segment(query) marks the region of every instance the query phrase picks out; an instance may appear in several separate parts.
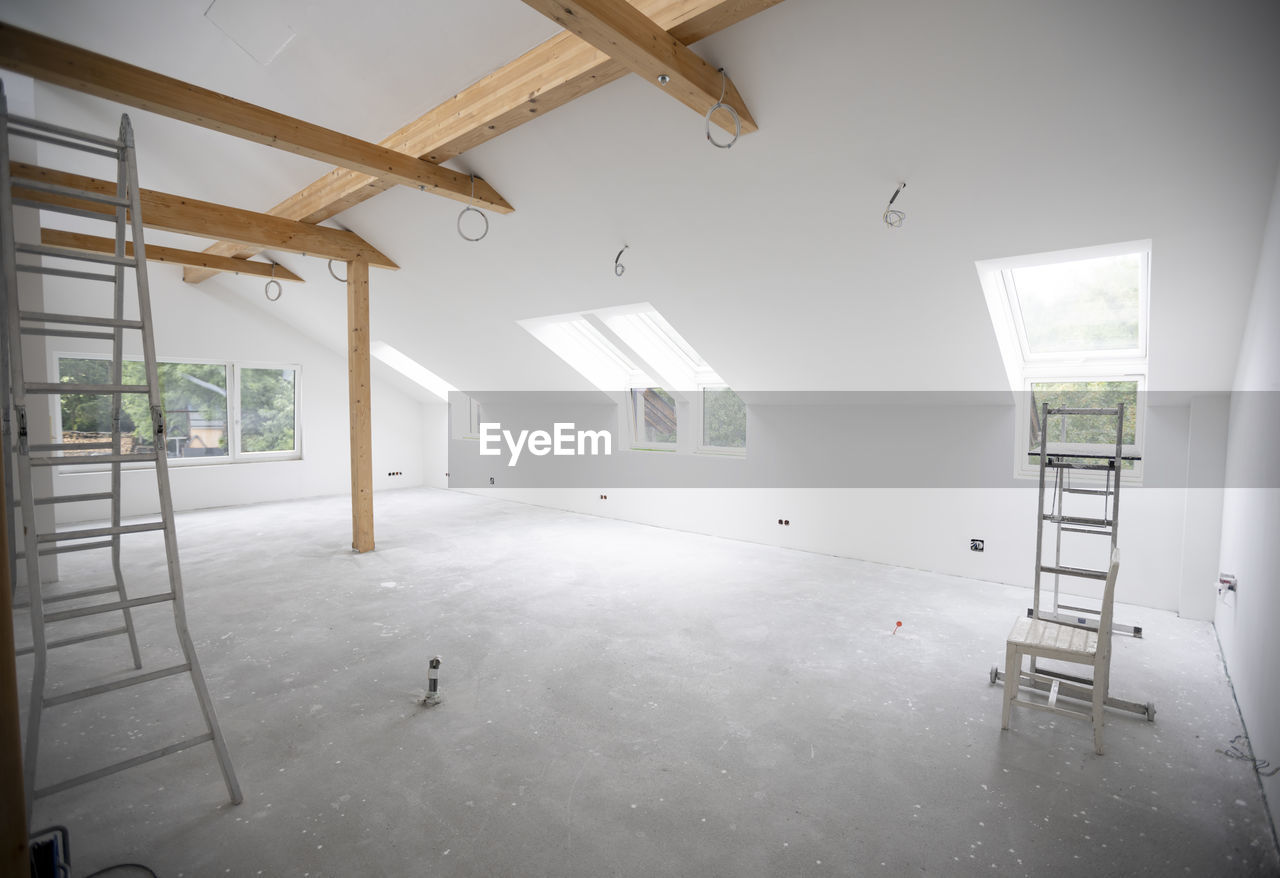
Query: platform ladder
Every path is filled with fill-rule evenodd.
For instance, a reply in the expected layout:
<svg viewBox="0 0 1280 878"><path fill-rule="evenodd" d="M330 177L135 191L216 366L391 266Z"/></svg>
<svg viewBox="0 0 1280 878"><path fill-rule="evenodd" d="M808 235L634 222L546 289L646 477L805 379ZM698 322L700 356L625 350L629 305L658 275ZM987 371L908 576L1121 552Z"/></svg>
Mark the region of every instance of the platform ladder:
<svg viewBox="0 0 1280 878"><path fill-rule="evenodd" d="M128 116L122 116L118 140L101 137L9 114L4 96L0 93L0 253L3 263L3 366L5 373L5 501L20 510L19 558L25 564L27 602L14 605L29 611L33 644L16 652L34 657L24 753L24 778L28 816L35 800L204 743L212 743L231 802L240 803L242 796L187 625L167 465L165 416L157 372L133 136ZM37 787L37 760L43 711L58 706L178 675L188 675L203 716L205 732L54 784ZM33 175L15 179L10 167L10 137L31 140L112 160L116 178L114 191L72 189ZM46 652L117 635L127 639L133 668L142 672L56 695L46 695ZM23 338L34 336L87 340L110 347L108 384L27 382L24 373ZM69 392L110 398L111 439L95 442L38 444L29 440L28 420L45 414L48 397ZM113 226L114 253L94 253L16 240L15 205L97 220ZM40 556L88 550L110 550L111 584L46 596L40 581ZM169 590L132 598L127 594L120 561L123 536L162 531ZM183 661L175 665L143 671L132 612L137 607L170 603ZM18 299L19 272L55 277L77 284L76 300L111 312L111 317L23 310ZM110 467L109 492L41 497L33 493L33 468L82 466ZM121 512L121 466L141 462L154 467L160 510L157 520L123 524ZM109 503L110 525L63 530L38 527L36 507L67 502ZM147 398L152 444L146 452L124 451L121 424L123 395L140 394ZM124 333L139 333L146 384L124 384ZM119 625L69 637L51 637L48 629L68 620L114 615ZM126 269L134 269L138 319L125 319ZM78 604L68 609L56 608L63 600ZM28 399L41 400L29 413ZM104 304L107 289L114 297Z"/></svg>
<svg viewBox="0 0 1280 878"><path fill-rule="evenodd" d="M1032 608L1027 608L1027 616L1097 631L1100 609L1061 603L1060 581L1064 578L1105 582L1109 571L1067 564L1063 561L1063 534L1072 534L1108 539L1106 558L1117 547L1121 477L1124 463L1138 461L1138 454L1125 451L1124 440L1125 403L1105 408L1051 407L1046 401L1040 408L1040 448L1032 453L1039 457L1036 551ZM1067 419L1072 417L1115 418L1115 444L1067 442ZM1089 699L1092 680L1052 670L1037 668L1034 656L1031 660L1031 672L1056 679L1062 696ZM1100 501L1101 515L1084 515L1067 512L1067 496L1093 497ZM1105 705L1143 715L1149 720L1154 720L1155 705L1106 696ZM1142 638L1142 627L1113 623L1112 631ZM1072 473L1100 473L1103 480L1072 484ZM1060 417L1060 442L1049 443L1050 417ZM1052 528L1053 555L1052 564L1046 561L1046 524ZM1052 577L1051 600L1046 608L1043 593L1044 576ZM989 674L992 685L1003 680L1005 674L995 665ZM1048 691L1055 685L1038 680L1034 687Z"/></svg>

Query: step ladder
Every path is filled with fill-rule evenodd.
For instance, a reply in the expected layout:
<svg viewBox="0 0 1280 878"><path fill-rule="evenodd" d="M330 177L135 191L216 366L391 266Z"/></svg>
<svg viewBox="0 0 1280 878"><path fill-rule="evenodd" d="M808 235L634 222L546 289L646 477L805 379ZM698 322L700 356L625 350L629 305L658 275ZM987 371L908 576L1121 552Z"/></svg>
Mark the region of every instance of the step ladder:
<svg viewBox="0 0 1280 878"><path fill-rule="evenodd" d="M1044 402L1041 408L1041 446L1035 454L1039 457L1039 497L1033 606L1027 610L1028 617L1098 630L1100 608L1062 604L1060 587L1062 578L1105 582L1108 570L1069 565L1063 562L1063 533L1108 538L1105 558L1117 547L1121 475L1124 463L1140 460L1137 454L1126 452L1123 444L1124 402L1113 408L1052 408ZM1066 442L1068 419L1074 417L1115 418L1115 444ZM1068 496L1099 498L1100 515L1069 514L1066 510ZM1072 474L1078 472L1102 473L1102 481L1076 486L1072 485ZM1048 442L1049 420L1052 416L1060 418L1061 442ZM1045 562L1045 525L1052 527L1054 560L1051 564ZM1052 578L1052 599L1046 609L1042 597L1042 578L1046 573ZM1113 623L1113 632L1142 637L1142 627ZM1046 509L1046 492L1050 492L1049 504ZM1051 487L1047 476L1049 472L1053 473Z"/></svg>
<svg viewBox="0 0 1280 878"><path fill-rule="evenodd" d="M27 600L14 606L29 611L32 645L16 652L34 658L24 754L24 777L28 816L35 800L204 743L212 743L232 804L243 800L187 625L167 465L165 416L156 365L133 135L128 116L122 116L118 140L100 137L9 114L4 96L0 91L0 252L3 263L3 357L5 399L5 501L20 510L19 552L8 560L14 573L19 558L24 564ZM43 712L51 708L179 675L188 675L203 716L204 732L57 783L37 787L37 761ZM34 179L11 178L10 137L27 139L112 160L117 183L114 193L75 190ZM110 346L109 379L101 384L28 381L24 375L23 338L34 336L87 340ZM47 651L112 637L126 638L133 670L142 671L56 695L46 695ZM71 390L77 394L106 396L111 402L110 439L87 443L35 443L29 436L29 421L47 413L48 400ZM94 219L114 226L114 254L91 253L16 240L15 205ZM93 550L110 550L111 584L45 596L40 580L40 556ZM129 597L121 570L122 538L150 532L163 533L168 583L163 593ZM132 613L139 607L170 604L183 661L175 665L144 670ZM76 283L77 300L86 304L87 314L26 311L19 302L18 273L34 273ZM33 469L81 466L110 468L110 491L43 497L33 493ZM155 521L124 524L121 513L121 466L143 463L154 470L160 511ZM67 502L98 502L109 506L109 525L61 530L38 526L36 508ZM121 425L122 400L127 393L147 398L152 444L141 452L124 447ZM124 333L139 333L145 383L124 383ZM100 615L118 622L97 631L61 637L51 636L58 623ZM125 318L126 268L136 279L137 319ZM112 316L91 316L96 305L100 314L109 305ZM133 255L127 255L126 238L134 243Z"/></svg>
<svg viewBox="0 0 1280 878"><path fill-rule="evenodd" d="M1125 463L1140 460L1138 453L1126 450L1123 441L1125 403L1108 408L1051 407L1047 402L1040 406L1040 448L1030 453L1039 457L1035 569L1032 607L1027 609L1027 617L1098 631L1101 608L1061 603L1060 579L1107 581L1108 571L1063 562L1063 534L1071 534L1109 540L1104 552L1097 555L1110 558L1117 547L1122 469ZM1045 693L1083 700L1090 700L1093 680L1038 666L1034 655L1030 660L1030 674L1048 678L1022 683ZM1067 419L1078 417L1114 419L1115 444L1067 442ZM1140 714L1153 722L1156 706L1106 695L1105 706ZM1083 510L1066 510L1068 497L1096 498L1095 515L1077 514ZM1112 632L1142 637L1142 627L1113 623ZM1050 417L1060 417L1060 440L1049 442ZM1046 563L1046 530L1051 528L1053 563ZM993 665L988 676L993 685L1005 679L1003 671ZM1088 481L1072 484L1073 473L1102 474ZM1044 576L1053 577L1050 601L1043 599Z"/></svg>

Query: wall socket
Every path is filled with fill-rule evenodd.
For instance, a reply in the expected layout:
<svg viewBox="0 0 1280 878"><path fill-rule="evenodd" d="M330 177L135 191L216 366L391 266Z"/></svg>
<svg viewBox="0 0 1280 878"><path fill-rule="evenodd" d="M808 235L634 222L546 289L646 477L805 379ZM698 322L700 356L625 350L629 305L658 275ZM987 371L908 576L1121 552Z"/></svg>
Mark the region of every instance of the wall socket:
<svg viewBox="0 0 1280 878"><path fill-rule="evenodd" d="M975 538L970 540L969 546L971 551L980 553L984 552L985 542L983 539L977 539Z"/></svg>

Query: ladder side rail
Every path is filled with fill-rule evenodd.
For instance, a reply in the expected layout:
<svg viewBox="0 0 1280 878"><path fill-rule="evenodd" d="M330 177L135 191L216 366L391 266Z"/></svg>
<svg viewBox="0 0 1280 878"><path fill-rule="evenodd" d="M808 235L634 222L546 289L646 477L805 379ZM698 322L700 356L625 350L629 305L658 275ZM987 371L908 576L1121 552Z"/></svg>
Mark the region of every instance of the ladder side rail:
<svg viewBox="0 0 1280 878"><path fill-rule="evenodd" d="M1117 408L1116 449L1114 461L1114 492L1112 500L1111 546L1113 553L1117 547L1119 520L1119 509L1121 482L1121 472L1123 445L1123 432L1125 412L1125 403L1119 402Z"/></svg>
<svg viewBox="0 0 1280 878"><path fill-rule="evenodd" d="M121 139L129 196L132 208L129 212L136 264L135 270L144 364L150 389L149 398L153 433L156 443L156 479L164 526L165 550L174 602L175 626L202 712L209 730L232 804L239 804L243 798L197 657L187 624L173 513L168 467L163 402L159 386L152 322L151 306L133 134L127 113L121 120Z"/></svg>
<svg viewBox="0 0 1280 878"><path fill-rule="evenodd" d="M7 301L10 398L14 411L16 433L18 489L24 538L26 574L30 605L30 622L32 633L33 668L28 710L27 735L24 750L24 791L28 821L32 812L40 726L46 674L46 642L44 632L39 553L36 543L36 518L33 500L31 469L26 459L28 441L24 373L22 354L20 309L18 298L15 228L13 218L7 99L0 92L0 215L6 227L0 237L0 249L5 297Z"/></svg>
<svg viewBox="0 0 1280 878"><path fill-rule="evenodd" d="M1039 464L1039 500L1037 509L1036 548L1033 595L1033 618L1040 619L1040 612L1041 569L1043 557L1043 515L1046 481L1047 445L1047 422L1049 407L1046 401L1042 406L1040 459Z"/></svg>
<svg viewBox="0 0 1280 878"><path fill-rule="evenodd" d="M121 565L121 539L122 452L121 419L123 394L116 392L111 395L111 453L114 458L110 464L111 526L114 532L111 536L111 563L116 588L120 602L128 602L128 596ZM110 384L123 385L123 359L125 266L119 263L114 266L113 317L115 324L112 328ZM114 256L120 259L126 258L126 234L128 219L126 207L118 206L115 212ZM133 616L132 609L126 606L122 611L134 669L142 669L142 661ZM117 197L124 203L129 195L129 181L124 156L117 152Z"/></svg>

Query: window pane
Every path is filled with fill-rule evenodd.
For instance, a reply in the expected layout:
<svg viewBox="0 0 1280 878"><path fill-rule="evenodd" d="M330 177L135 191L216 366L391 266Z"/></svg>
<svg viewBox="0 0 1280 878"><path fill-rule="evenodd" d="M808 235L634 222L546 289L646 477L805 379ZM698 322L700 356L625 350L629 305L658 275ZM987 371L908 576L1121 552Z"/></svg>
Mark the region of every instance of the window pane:
<svg viewBox="0 0 1280 878"><path fill-rule="evenodd" d="M240 452L274 452L295 450L295 371L290 369L245 369L240 369L240 413L241 429Z"/></svg>
<svg viewBox="0 0 1280 878"><path fill-rule="evenodd" d="M468 397L468 435L478 435L480 431L480 424L482 419L481 408L479 404L475 399Z"/></svg>
<svg viewBox="0 0 1280 878"><path fill-rule="evenodd" d="M666 392L660 388L632 389L632 397L637 417L637 431L636 442L644 444L656 443L673 444L677 442L677 420L675 400Z"/></svg>
<svg viewBox="0 0 1280 878"><path fill-rule="evenodd" d="M702 442L703 446L726 448L746 448L746 416L745 405L738 395L728 388L703 390L703 438Z"/></svg>
<svg viewBox="0 0 1280 878"><path fill-rule="evenodd" d="M1012 270L1017 302L1022 317L1029 354L1089 351L1136 351L1139 347L1139 293L1141 258L1138 254L1099 258Z"/></svg>
<svg viewBox="0 0 1280 878"><path fill-rule="evenodd" d="M160 362L157 367L166 419L166 452L170 459L228 455L227 428L227 377L225 364ZM132 404L137 411L130 411L136 423L149 424L146 397L135 395L133 399L126 398L126 406ZM145 383L143 363L126 361L124 367L125 383Z"/></svg>
<svg viewBox="0 0 1280 878"><path fill-rule="evenodd" d="M99 394L63 394L60 398L62 429L61 443L78 444L107 441L111 440L111 397ZM59 381L64 384L104 384L110 382L110 362L106 359L59 357ZM122 453L131 453L134 449L134 421L127 408L121 412L122 430ZM86 449L82 454L109 454L111 449Z"/></svg>
<svg viewBox="0 0 1280 878"><path fill-rule="evenodd" d="M1050 407L1089 408L1113 408L1121 402L1125 405L1123 432L1123 442L1128 445L1136 443L1136 425L1138 410L1138 385L1136 381L1094 381L1090 382L1045 382L1032 384L1031 427L1029 434L1029 450L1038 452L1041 441L1041 406L1047 402ZM1105 444L1115 447L1115 416L1071 415L1050 415L1047 427L1048 442L1087 443ZM1126 468L1132 467L1132 461L1124 463Z"/></svg>

